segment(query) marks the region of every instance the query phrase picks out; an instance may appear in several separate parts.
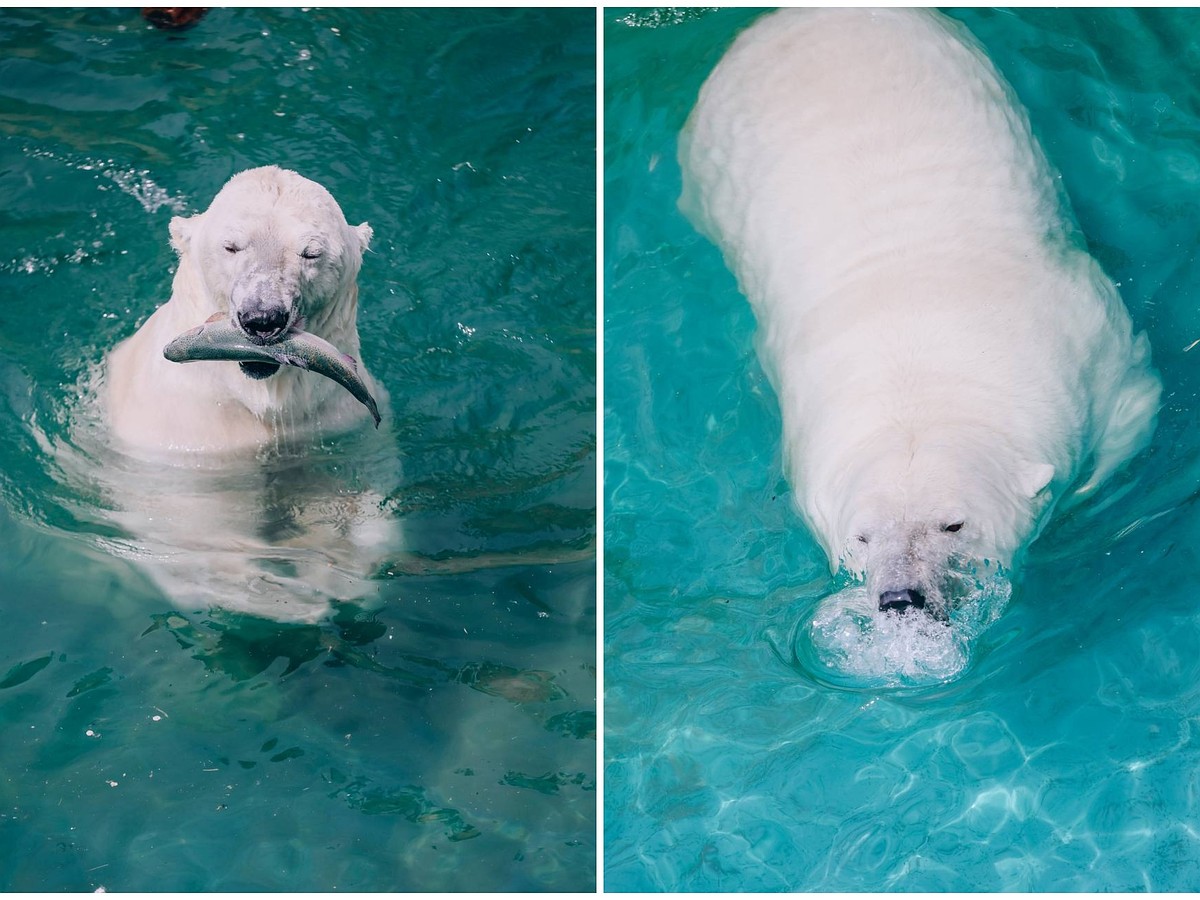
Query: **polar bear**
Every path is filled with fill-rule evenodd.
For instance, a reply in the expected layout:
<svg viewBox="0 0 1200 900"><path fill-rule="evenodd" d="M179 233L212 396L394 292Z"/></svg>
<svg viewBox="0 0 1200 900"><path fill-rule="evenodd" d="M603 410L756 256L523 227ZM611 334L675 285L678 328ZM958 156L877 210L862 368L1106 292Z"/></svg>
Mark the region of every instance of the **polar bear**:
<svg viewBox="0 0 1200 900"><path fill-rule="evenodd" d="M139 563L167 597L184 610L226 609L287 622L317 622L329 614L338 601L369 602L380 586L374 577L386 555L399 547L401 531L385 500L399 481L399 463L390 434L353 427L371 420L365 407L340 385L318 374L276 364L222 361L168 362L162 353L167 342L216 315L225 316L256 343L268 344L299 326L358 358L356 278L372 232L367 224L351 226L326 188L293 172L270 166L235 174L201 215L171 220L169 234L180 259L171 298L106 358L97 392L111 447L97 471L117 535L106 545ZM381 402L384 392L360 363L358 373ZM330 432L343 432L344 442L322 440Z"/></svg>
<svg viewBox="0 0 1200 900"><path fill-rule="evenodd" d="M1150 440L1161 391L1144 334L1135 334L1116 289L1090 255L1017 98L964 27L936 13L911 10L784 10L763 17L739 36L706 81L681 136L679 157L684 179L681 208L721 249L756 314L760 357L780 401L787 472L799 511L831 561L863 579L881 611L918 608L944 619L968 576L992 565L1011 573L1060 500L1085 497Z"/></svg>
<svg viewBox="0 0 1200 900"><path fill-rule="evenodd" d="M364 419L364 409L342 387L327 379L293 368L267 363L194 362L183 365L163 359L163 347L174 338L219 313L256 340L267 344L300 324L355 359L359 356L356 279L373 231L367 223L350 227L336 201L324 187L289 170L269 166L243 171L229 180L202 214L170 221L171 242L180 259L170 297L130 339L117 346L107 358L105 407L113 435L130 448L148 450L227 451L259 446L307 429L342 430ZM360 364L359 373L375 396L380 388Z"/></svg>

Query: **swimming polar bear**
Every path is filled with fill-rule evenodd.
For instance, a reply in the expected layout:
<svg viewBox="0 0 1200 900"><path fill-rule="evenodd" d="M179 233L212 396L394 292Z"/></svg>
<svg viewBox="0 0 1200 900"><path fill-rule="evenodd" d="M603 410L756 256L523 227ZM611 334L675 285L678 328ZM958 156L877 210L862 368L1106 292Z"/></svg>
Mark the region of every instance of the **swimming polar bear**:
<svg viewBox="0 0 1200 900"><path fill-rule="evenodd" d="M1144 334L1135 335L1116 289L1089 254L1017 98L964 27L936 13L910 10L784 10L764 17L740 35L705 82L681 137L682 209L720 248L759 320L759 355L781 403L787 471L798 508L831 562L864 579L880 610L919 608L944 619L966 574L990 563L1011 571L1061 499L1088 496L1150 439L1161 391Z"/></svg>
<svg viewBox="0 0 1200 900"><path fill-rule="evenodd" d="M386 554L397 547L401 531L384 498L400 480L394 443L387 434L364 428L341 443L323 441L330 432L348 432L370 420L366 408L338 383L317 374L268 362L197 361L181 364L164 359L164 345L217 314L243 330L255 344L271 344L299 326L358 358L357 277L372 232L368 224L351 226L326 188L293 172L270 166L235 174L202 214L170 221L170 236L179 259L171 298L106 358L99 391L101 411L113 449L94 469L119 536L108 542L108 548L137 562L176 605L187 610L227 609L288 622L316 622L329 614L338 600L363 601L379 587L373 578ZM384 402L384 391L360 363L358 373L374 395Z"/></svg>
<svg viewBox="0 0 1200 900"><path fill-rule="evenodd" d="M162 355L166 343L220 313L258 342L269 343L299 324L357 360L357 275L373 231L367 223L349 226L338 204L324 187L289 170L269 166L243 171L230 179L203 214L170 220L171 243L180 257L170 297L130 339L116 347L107 358L107 414L114 435L128 447L147 450L228 451L260 445L307 429L342 430L364 419L364 410L345 389L323 377L271 363L169 362ZM360 363L359 374L377 397L379 387Z"/></svg>

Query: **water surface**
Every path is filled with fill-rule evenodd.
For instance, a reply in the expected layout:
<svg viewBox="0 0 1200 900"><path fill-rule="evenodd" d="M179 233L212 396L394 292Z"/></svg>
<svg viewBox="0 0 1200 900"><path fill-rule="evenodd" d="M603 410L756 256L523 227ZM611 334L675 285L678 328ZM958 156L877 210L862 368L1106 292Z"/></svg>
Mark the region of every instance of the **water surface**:
<svg viewBox="0 0 1200 900"><path fill-rule="evenodd" d="M0 546L0 724L0 887L10 890L590 890L595 876L595 22L592 10L213 10L191 31L153 31L133 11L41 9L0 12ZM376 234L360 275L362 357L391 394L382 429L270 452L214 474L227 489L275 486L276 533L287 534L290 489L305 482L378 495L375 515L399 530L380 561L313 622L283 622L177 598L150 575L147 557L111 512L120 505L103 485L140 471L104 444L87 392L103 356L169 296L174 260L166 231L171 216L199 213L232 173L266 163L292 168L328 187L352 222L369 221ZM188 490L212 497L203 476L144 469L140 483L168 507Z"/></svg>
<svg viewBox="0 0 1200 900"><path fill-rule="evenodd" d="M1195 490L1200 470L1195 343L1200 337L1196 238L1200 231L1200 17L1192 10L951 10L979 38L1029 110L1035 130L1061 174L1093 253L1116 281L1138 329L1146 329L1166 387L1155 440L1092 504L1061 517L1038 539L1002 615L971 642L969 662L954 677L913 689L828 677L806 657L807 632L823 601L851 587L834 576L794 511L782 473L779 408L753 353L754 316L719 257L674 208L681 185L674 144L700 85L731 39L757 10L605 11L605 649L605 888L612 890L1178 891L1200 889L1200 619Z"/></svg>

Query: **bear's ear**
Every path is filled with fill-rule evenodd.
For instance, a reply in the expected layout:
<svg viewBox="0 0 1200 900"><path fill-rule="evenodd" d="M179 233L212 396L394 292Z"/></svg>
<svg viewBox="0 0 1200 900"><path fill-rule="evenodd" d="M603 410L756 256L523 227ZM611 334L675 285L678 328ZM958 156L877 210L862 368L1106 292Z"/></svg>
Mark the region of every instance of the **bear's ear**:
<svg viewBox="0 0 1200 900"><path fill-rule="evenodd" d="M359 239L360 251L364 252L368 250L373 234L373 229L365 222L353 228Z"/></svg>
<svg viewBox="0 0 1200 900"><path fill-rule="evenodd" d="M1023 496L1034 498L1049 485L1055 474L1055 466L1044 463L1040 464L1026 463L1022 472L1020 488Z"/></svg>
<svg viewBox="0 0 1200 900"><path fill-rule="evenodd" d="M193 234L199 219L200 215L189 217L174 217L170 220L169 229L171 244L178 255L182 256L188 248Z"/></svg>

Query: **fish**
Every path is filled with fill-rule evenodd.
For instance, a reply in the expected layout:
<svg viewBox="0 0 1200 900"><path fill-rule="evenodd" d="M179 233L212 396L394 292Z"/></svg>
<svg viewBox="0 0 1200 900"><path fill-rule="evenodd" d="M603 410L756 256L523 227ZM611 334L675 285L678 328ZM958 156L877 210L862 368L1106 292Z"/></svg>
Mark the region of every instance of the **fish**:
<svg viewBox="0 0 1200 900"><path fill-rule="evenodd" d="M359 373L357 361L325 340L302 329L302 322L288 331L281 339L268 344L255 343L238 327L232 324L226 315L218 312L204 323L177 336L164 347L163 354L167 360L178 363L194 361L230 361L272 363L300 368L329 378L343 387L369 410L378 429L381 419L377 404Z"/></svg>

